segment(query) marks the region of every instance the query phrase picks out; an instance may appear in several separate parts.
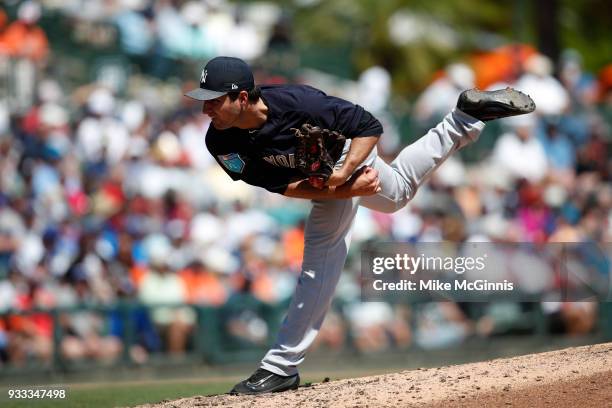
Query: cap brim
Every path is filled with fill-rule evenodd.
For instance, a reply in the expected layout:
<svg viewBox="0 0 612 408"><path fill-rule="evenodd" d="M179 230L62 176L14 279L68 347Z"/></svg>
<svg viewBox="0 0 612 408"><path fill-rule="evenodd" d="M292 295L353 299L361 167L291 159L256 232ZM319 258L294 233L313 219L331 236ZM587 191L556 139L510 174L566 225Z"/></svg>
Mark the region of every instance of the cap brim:
<svg viewBox="0 0 612 408"><path fill-rule="evenodd" d="M203 89L201 88L197 88L184 94L186 96L193 99L202 101L214 99L227 94L227 92L221 92Z"/></svg>

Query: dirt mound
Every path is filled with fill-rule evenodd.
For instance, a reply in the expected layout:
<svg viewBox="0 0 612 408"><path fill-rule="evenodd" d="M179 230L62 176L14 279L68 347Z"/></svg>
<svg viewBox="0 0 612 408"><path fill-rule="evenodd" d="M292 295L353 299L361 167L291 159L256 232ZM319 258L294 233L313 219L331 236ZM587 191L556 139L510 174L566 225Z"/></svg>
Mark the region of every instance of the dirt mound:
<svg viewBox="0 0 612 408"><path fill-rule="evenodd" d="M489 406L536 407L544 406L567 407L597 407L608 406L612 397L612 343L595 345L469 364L407 371L391 374L335 381L317 384L294 391L254 397L226 395L188 398L151 405L145 407L262 407L411 407L485 407Z"/></svg>

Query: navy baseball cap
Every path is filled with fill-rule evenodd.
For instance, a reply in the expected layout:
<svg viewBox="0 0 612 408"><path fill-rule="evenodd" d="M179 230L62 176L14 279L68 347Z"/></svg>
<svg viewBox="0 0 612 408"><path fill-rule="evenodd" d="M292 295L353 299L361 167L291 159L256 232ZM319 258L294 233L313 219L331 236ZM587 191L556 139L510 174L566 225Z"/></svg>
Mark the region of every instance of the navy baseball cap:
<svg viewBox="0 0 612 408"><path fill-rule="evenodd" d="M214 99L231 92L238 92L242 90L251 90L254 86L254 78L250 67L242 59L231 57L216 57L209 61L204 68L201 74L199 87L186 93L185 96L202 101Z"/></svg>

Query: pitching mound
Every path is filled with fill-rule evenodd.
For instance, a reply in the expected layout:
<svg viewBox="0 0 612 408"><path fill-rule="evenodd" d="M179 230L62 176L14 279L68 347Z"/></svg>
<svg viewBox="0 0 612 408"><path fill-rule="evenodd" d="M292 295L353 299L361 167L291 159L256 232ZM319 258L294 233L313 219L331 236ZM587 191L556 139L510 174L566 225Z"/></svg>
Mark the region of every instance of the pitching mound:
<svg viewBox="0 0 612 408"><path fill-rule="evenodd" d="M557 351L462 365L408 371L392 374L320 383L294 391L254 397L225 395L205 397L201 396L146 406L151 407L319 407L453 407L537 407L552 406L556 408L567 407L599 407L608 406L612 400L612 342Z"/></svg>

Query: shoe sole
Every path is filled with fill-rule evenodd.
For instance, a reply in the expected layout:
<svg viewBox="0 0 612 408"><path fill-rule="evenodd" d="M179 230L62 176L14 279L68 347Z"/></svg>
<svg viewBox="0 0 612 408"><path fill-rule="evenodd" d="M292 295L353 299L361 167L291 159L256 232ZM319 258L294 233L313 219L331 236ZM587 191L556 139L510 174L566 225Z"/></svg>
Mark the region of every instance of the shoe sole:
<svg viewBox="0 0 612 408"><path fill-rule="evenodd" d="M519 91L512 88L506 88L501 90L491 91L481 91L477 89L472 89L465 92L465 100L476 109L486 104L490 106L492 104L501 108L506 111L506 116L525 114L533 112L536 106L532 99L527 95Z"/></svg>

